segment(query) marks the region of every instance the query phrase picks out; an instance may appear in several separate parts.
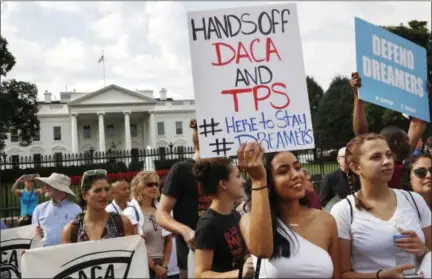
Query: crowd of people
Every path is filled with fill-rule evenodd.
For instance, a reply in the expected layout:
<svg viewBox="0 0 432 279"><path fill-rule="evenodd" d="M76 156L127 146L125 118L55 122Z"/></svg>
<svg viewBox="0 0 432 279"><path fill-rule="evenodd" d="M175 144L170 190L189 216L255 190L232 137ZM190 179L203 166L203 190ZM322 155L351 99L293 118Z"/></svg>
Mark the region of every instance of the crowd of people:
<svg viewBox="0 0 432 279"><path fill-rule="evenodd" d="M351 83L354 95L353 128L356 136L338 151L337 159L340 169L324 177L320 192L316 193L312 185L311 173L302 167L296 156L290 151L266 153L258 142L242 143L237 152L237 164L227 158L200 159L197 123L191 120L195 152L192 158L174 164L163 181L154 171L141 171L130 181L118 181L110 185L106 170L89 170L82 175L79 204L74 203L75 194L70 188L70 178L62 174L54 173L48 177L31 176L19 178L11 191L21 198L21 226L30 222L37 226L37 233L42 239L44 246L104 239L139 234L145 239L151 278L277 278L401 278L414 274L425 256L431 251L432 243L431 219L432 197L432 138L421 140L427 123L413 118L407 133L398 127L390 126L377 133L371 133L368 128L364 105L358 98L358 88L362 78L354 73ZM37 205L38 198L44 192L50 201ZM191 252L194 256L193 271L188 260ZM26 181L23 191L18 189L18 183ZM36 190L34 185L42 186Z"/></svg>

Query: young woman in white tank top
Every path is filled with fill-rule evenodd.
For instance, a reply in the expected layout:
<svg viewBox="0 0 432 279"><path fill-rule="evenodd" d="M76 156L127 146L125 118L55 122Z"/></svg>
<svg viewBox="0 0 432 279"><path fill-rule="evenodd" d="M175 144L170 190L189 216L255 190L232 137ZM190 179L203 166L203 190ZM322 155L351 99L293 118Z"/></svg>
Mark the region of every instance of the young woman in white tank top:
<svg viewBox="0 0 432 279"><path fill-rule="evenodd" d="M386 183L392 178L394 166L393 156L387 143L382 137L376 134L367 134L358 136L349 142L346 148L346 163L350 167L349 180L352 194L334 206L331 212L337 222L341 253L341 274L343 278L403 278L403 272L415 272L416 260L420 262L424 256L431 250L431 212L423 198L416 193L395 189L390 189ZM414 255L407 264L397 266L396 259L397 248L403 249L407 252ZM410 236L394 242L393 236L402 234ZM356 187L360 185L360 190L355 193Z"/></svg>
<svg viewBox="0 0 432 279"><path fill-rule="evenodd" d="M290 152L283 152L267 154L264 161L262 148L256 143L250 143L240 147L238 151L239 167L248 173L252 181L250 206L251 210L243 216L240 224L242 233L251 254L255 256L255 264L260 257L261 259L259 278L339 278L338 255L338 244L336 223L333 217L326 212L308 208L305 196L305 178L300 165L295 155Z"/></svg>

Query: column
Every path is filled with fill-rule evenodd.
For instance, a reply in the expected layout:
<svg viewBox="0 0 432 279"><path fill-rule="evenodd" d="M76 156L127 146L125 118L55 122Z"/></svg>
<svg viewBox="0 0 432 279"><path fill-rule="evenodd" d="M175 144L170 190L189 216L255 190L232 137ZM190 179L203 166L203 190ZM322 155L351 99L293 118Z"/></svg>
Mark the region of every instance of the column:
<svg viewBox="0 0 432 279"><path fill-rule="evenodd" d="M77 122L77 114L71 114L70 121L71 119L71 131L72 149L72 153L76 154L79 152L78 147L78 141Z"/></svg>
<svg viewBox="0 0 432 279"><path fill-rule="evenodd" d="M145 150L148 144L147 136L147 132L146 117L144 117L143 120L142 124L143 138L143 147Z"/></svg>
<svg viewBox="0 0 432 279"><path fill-rule="evenodd" d="M156 132L157 134L156 128L156 124L155 115L154 111L150 111L149 114L149 146L150 144L151 148L155 148L156 146Z"/></svg>
<svg viewBox="0 0 432 279"><path fill-rule="evenodd" d="M132 148L131 143L131 139L130 122L130 112L123 112L124 116L125 140L125 147L126 151L131 151Z"/></svg>
<svg viewBox="0 0 432 279"><path fill-rule="evenodd" d="M102 112L97 112L98 116L99 132L99 151L101 152L105 152L106 147L105 140L105 132L104 117L104 113Z"/></svg>

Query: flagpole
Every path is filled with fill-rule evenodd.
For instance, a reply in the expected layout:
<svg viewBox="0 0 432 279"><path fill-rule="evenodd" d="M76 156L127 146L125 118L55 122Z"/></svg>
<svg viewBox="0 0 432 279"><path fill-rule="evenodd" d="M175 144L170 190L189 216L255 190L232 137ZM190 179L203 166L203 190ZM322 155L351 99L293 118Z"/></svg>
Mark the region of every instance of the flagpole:
<svg viewBox="0 0 432 279"><path fill-rule="evenodd" d="M104 51L102 51L102 56L103 60L102 58L103 65L103 69L104 83L104 87L106 87L106 81L105 66L105 62Z"/></svg>

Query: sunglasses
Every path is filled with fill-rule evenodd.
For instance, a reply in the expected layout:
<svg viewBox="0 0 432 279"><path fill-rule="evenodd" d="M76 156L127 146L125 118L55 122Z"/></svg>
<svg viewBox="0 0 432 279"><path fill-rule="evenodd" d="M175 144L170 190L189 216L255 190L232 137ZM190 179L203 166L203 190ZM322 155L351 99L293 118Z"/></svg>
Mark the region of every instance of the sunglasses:
<svg viewBox="0 0 432 279"><path fill-rule="evenodd" d="M419 179L423 179L427 176L427 172L429 172L432 176L432 168L427 169L423 167L419 167L421 168L414 169L413 171L416 177L421 178Z"/></svg>
<svg viewBox="0 0 432 279"><path fill-rule="evenodd" d="M107 171L103 169L95 169L93 170L89 170L83 173L83 176L90 176L101 175L105 175L105 176L107 175Z"/></svg>
<svg viewBox="0 0 432 279"><path fill-rule="evenodd" d="M159 183L155 182L148 182L150 183L146 183L145 186L150 188L151 187L158 187L159 185Z"/></svg>

